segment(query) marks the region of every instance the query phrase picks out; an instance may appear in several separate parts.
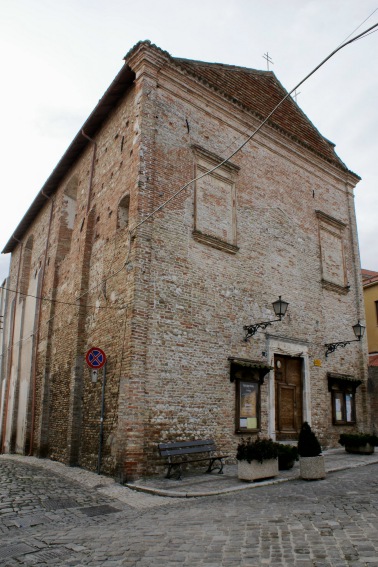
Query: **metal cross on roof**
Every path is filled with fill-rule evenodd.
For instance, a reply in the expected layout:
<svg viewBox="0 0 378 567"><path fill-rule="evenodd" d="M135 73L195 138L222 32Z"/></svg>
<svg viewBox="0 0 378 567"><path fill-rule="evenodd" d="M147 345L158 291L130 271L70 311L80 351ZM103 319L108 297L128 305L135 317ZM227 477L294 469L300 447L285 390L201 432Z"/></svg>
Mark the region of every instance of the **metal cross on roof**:
<svg viewBox="0 0 378 567"><path fill-rule="evenodd" d="M268 52L262 56L265 60L266 58L267 64L267 69L269 72L269 63L274 64L274 63L268 53Z"/></svg>
<svg viewBox="0 0 378 567"><path fill-rule="evenodd" d="M297 104L297 98L300 93L301 95L301 92L297 92L297 90L295 89L292 95L292 96Z"/></svg>

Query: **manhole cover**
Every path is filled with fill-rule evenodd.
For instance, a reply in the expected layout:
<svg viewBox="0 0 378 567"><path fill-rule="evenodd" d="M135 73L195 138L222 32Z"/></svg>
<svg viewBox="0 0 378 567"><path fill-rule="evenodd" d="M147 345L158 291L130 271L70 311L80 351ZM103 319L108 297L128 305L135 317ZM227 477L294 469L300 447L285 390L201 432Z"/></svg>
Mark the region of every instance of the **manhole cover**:
<svg viewBox="0 0 378 567"><path fill-rule="evenodd" d="M34 548L26 544L22 543L14 545L9 545L4 547L0 547L0 559L4 559L21 555L28 553L34 552Z"/></svg>
<svg viewBox="0 0 378 567"><path fill-rule="evenodd" d="M90 517L95 516L108 514L113 513L119 512L122 511L118 509L108 505L101 505L97 506L94 506L86 508L81 508L81 510L80 511Z"/></svg>
<svg viewBox="0 0 378 567"><path fill-rule="evenodd" d="M41 564L52 560L57 559L63 558L69 555L73 552L64 548L51 548L53 549L48 548L43 550L37 551L35 553L27 555L24 560L28 562L37 565L41 565Z"/></svg>
<svg viewBox="0 0 378 567"><path fill-rule="evenodd" d="M75 500L67 498L58 498L54 499L52 498L48 498L50 499L43 500L42 503L45 509L49 511L61 509L73 508L78 507L78 503Z"/></svg>

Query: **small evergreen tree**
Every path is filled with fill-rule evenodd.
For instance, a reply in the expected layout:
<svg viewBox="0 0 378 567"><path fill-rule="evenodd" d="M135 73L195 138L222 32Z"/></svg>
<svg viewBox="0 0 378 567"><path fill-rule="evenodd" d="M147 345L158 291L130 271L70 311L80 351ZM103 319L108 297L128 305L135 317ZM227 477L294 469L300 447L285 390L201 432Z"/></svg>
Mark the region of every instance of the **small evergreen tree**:
<svg viewBox="0 0 378 567"><path fill-rule="evenodd" d="M322 451L320 444L315 434L312 430L308 422L304 422L301 428L298 441L298 452L301 457L314 457L320 455Z"/></svg>

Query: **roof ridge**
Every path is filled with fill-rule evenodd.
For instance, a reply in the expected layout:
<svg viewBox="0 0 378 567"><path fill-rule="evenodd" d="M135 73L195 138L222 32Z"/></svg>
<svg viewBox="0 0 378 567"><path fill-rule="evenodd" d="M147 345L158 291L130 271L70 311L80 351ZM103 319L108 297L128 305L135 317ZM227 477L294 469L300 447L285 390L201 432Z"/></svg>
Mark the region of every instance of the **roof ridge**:
<svg viewBox="0 0 378 567"><path fill-rule="evenodd" d="M229 71L238 71L240 70L248 72L252 74L270 75L274 75L273 71L268 71L257 69L236 65L227 64L223 63L215 62L208 62L204 61L178 57L171 57L176 62L193 63L199 66L209 66L214 67L223 68Z"/></svg>
<svg viewBox="0 0 378 567"><path fill-rule="evenodd" d="M254 115L260 120L264 120L268 114L268 108L264 105L266 97L272 94L272 105L280 94L276 89L281 89L281 93L287 93L273 72L257 70L224 64L203 62L181 58L175 58L147 39L140 41L133 46L124 57L125 63L117 74L64 153L38 193L1 253L11 253L16 245L16 239L20 239L45 203L47 198L52 195L88 143L82 134L83 130L89 135L93 137L111 111L133 82L136 74L128 64L128 60L140 49L150 49L166 59L168 63L175 66L180 72L194 77L194 79L205 85L236 105ZM289 98L303 117L299 120L296 128L290 128L292 116L278 115L277 121L269 118L268 125L319 157L324 161L352 174L359 179L357 175L348 170L334 151L325 152L317 137L324 138L290 96ZM233 73L229 93L221 88L224 83L224 78L219 74L220 69L227 73L234 71L250 75L251 79L250 89L243 101L243 81ZM298 137L304 125L306 131L302 137ZM317 134L313 137L313 130L306 128L310 124ZM252 77L260 76L260 80L253 81ZM204 71L212 68L214 73ZM201 75L199 67L203 70ZM235 93L239 98L235 98Z"/></svg>
<svg viewBox="0 0 378 567"><path fill-rule="evenodd" d="M170 53L160 48L160 47L153 43L148 39L144 40L141 40L134 45L126 54L123 58L124 59L126 63L127 61L137 50L143 46L154 49L154 50L158 51L166 56L170 59L172 60L173 58L170 54Z"/></svg>
<svg viewBox="0 0 378 567"><path fill-rule="evenodd" d="M211 88L232 102L249 111L259 119L263 121L266 117L260 113L229 94L219 87L213 84L192 69L183 68L180 63L186 64L199 63L202 67L217 68L224 68L228 71L230 66L216 63L212 63L192 60L183 58L170 57L171 61L179 67L181 71L194 77L202 83ZM318 151L309 144L284 128L274 118L270 118L267 123L271 127L279 131L286 136L324 160L343 170L351 173L360 179L358 175L351 172L333 149L333 158L326 156L324 152ZM277 78L274 72L270 71L260 71L242 67L234 66L232 70L246 71L254 75L261 75L273 79L281 90L283 94L287 94L288 92ZM325 143L333 148L336 146L323 136L313 123L290 96L286 100L291 100L304 119L314 130Z"/></svg>

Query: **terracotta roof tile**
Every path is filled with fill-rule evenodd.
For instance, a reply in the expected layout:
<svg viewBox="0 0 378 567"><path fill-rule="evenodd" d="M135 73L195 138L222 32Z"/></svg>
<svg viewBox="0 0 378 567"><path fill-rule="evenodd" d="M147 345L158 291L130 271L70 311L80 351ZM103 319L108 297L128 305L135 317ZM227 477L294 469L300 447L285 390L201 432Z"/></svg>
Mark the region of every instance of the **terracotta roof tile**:
<svg viewBox="0 0 378 567"><path fill-rule="evenodd" d="M363 285L368 285L372 283L378 282L378 272L364 269L362 269L361 272Z"/></svg>
<svg viewBox="0 0 378 567"><path fill-rule="evenodd" d="M59 184L88 143L82 134L82 130L93 137L109 114L132 83L135 75L127 64L129 58L140 48L155 50L163 55L165 59L178 67L182 72L191 74L235 103L241 105L261 118L265 118L286 93L285 90L272 72L262 71L227 65L174 58L153 44L147 39L136 44L125 57L125 64L109 87L72 142L29 208L2 252L11 253L46 202L44 195L51 196L56 190ZM349 171L334 151L334 145L321 135L311 122L295 103L293 99L289 97L272 117L269 123L294 140L344 171ZM357 180L358 175L353 174Z"/></svg>
<svg viewBox="0 0 378 567"><path fill-rule="evenodd" d="M287 93L272 71L263 71L215 63L209 63L176 58L171 59L183 70L193 75L224 94L234 102L238 103L252 111L261 119L266 117ZM279 107L270 120L270 124L280 129L295 140L306 147L343 170L349 171L334 150L334 145L322 136L305 114L301 110L292 98L288 97L283 104Z"/></svg>

